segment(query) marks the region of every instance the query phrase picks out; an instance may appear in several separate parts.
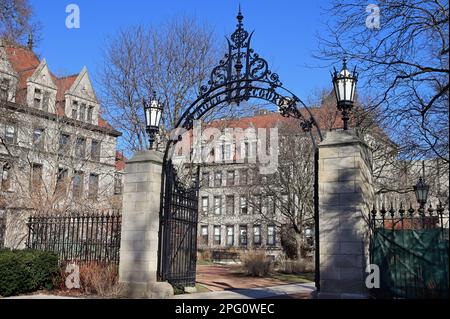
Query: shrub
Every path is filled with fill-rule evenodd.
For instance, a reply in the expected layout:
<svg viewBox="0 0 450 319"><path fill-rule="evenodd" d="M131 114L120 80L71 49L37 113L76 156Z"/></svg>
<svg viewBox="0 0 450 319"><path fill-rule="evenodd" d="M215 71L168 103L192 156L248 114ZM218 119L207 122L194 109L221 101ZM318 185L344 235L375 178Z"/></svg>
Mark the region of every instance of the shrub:
<svg viewBox="0 0 450 319"><path fill-rule="evenodd" d="M8 296L35 291L41 289L51 289L58 284L59 272L58 261L58 257L55 253L42 251L24 250L11 250L5 249L0 251L0 296Z"/></svg>
<svg viewBox="0 0 450 319"><path fill-rule="evenodd" d="M273 269L273 263L270 258L267 257L264 251L250 251L243 254L242 258L242 266L248 275L256 277L262 277L267 275L271 273Z"/></svg>
<svg viewBox="0 0 450 319"><path fill-rule="evenodd" d="M91 294L96 294L100 296L111 296L119 294L120 290L120 286L118 283L118 266L114 264L109 264L90 263L86 264L81 264L79 269L80 273L80 283L81 287L86 293Z"/></svg>
<svg viewBox="0 0 450 319"><path fill-rule="evenodd" d="M314 272L314 268L313 261L310 259L304 259L294 260L286 259L281 262L281 263L279 271L289 274L300 274L305 273Z"/></svg>

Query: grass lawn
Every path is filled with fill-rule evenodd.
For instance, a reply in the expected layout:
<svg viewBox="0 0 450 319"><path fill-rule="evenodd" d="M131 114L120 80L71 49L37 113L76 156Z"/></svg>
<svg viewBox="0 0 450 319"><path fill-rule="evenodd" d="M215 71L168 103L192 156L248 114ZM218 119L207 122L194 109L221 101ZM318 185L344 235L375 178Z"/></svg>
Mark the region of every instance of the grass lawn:
<svg viewBox="0 0 450 319"><path fill-rule="evenodd" d="M197 260L197 265L214 265L213 261L209 260Z"/></svg>
<svg viewBox="0 0 450 319"><path fill-rule="evenodd" d="M270 277L281 281L292 283L305 283L314 282L314 273L293 274L287 274L283 273L277 272L273 274Z"/></svg>
<svg viewBox="0 0 450 319"><path fill-rule="evenodd" d="M197 293L209 292L212 290L210 290L204 286L198 283L196 285Z"/></svg>

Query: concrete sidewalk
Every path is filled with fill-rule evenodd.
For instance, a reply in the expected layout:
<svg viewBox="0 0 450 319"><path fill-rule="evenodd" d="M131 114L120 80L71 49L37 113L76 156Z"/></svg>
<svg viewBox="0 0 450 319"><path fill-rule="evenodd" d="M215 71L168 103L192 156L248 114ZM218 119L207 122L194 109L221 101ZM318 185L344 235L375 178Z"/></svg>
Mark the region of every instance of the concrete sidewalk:
<svg viewBox="0 0 450 319"><path fill-rule="evenodd" d="M198 293L178 295L174 296L174 299L250 299L273 298L294 298L292 296L304 295L305 298L315 290L315 283L306 283L304 284L288 284L262 288L240 289L235 289L202 293Z"/></svg>

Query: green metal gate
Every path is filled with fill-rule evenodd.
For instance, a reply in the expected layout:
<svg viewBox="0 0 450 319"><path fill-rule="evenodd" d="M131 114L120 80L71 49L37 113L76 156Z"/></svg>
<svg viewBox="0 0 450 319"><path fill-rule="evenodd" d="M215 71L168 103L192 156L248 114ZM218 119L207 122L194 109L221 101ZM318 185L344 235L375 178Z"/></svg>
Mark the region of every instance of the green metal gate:
<svg viewBox="0 0 450 319"><path fill-rule="evenodd" d="M383 207L380 211L372 210L370 223L371 227L371 238L370 253L371 263L378 265L380 272L380 289L371 289L375 297L380 298L449 298L449 243L448 214L444 214L444 209L440 205L436 210L432 208L415 210L411 208L407 210L402 209L396 210L392 208L387 212Z"/></svg>

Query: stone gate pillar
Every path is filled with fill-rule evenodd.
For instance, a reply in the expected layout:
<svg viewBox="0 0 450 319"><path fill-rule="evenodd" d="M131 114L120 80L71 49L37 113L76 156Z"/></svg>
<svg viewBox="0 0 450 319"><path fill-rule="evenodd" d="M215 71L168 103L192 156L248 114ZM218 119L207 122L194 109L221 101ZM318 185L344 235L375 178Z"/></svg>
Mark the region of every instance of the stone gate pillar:
<svg viewBox="0 0 450 319"><path fill-rule="evenodd" d="M161 178L163 158L163 154L156 151L142 151L135 154L133 158L126 162L124 181L122 222L119 273L119 281L123 286L123 295L130 298L166 298L173 295L173 287L167 282L157 282L158 242L159 221L161 186Z"/></svg>
<svg viewBox="0 0 450 319"><path fill-rule="evenodd" d="M366 274L365 270L369 260L368 249L369 228L367 223L367 219L373 199L372 176L372 152L368 145L361 141L352 130L329 132L324 140L319 146L319 189L320 273L320 287L319 298L366 298L368 293L365 283Z"/></svg>

